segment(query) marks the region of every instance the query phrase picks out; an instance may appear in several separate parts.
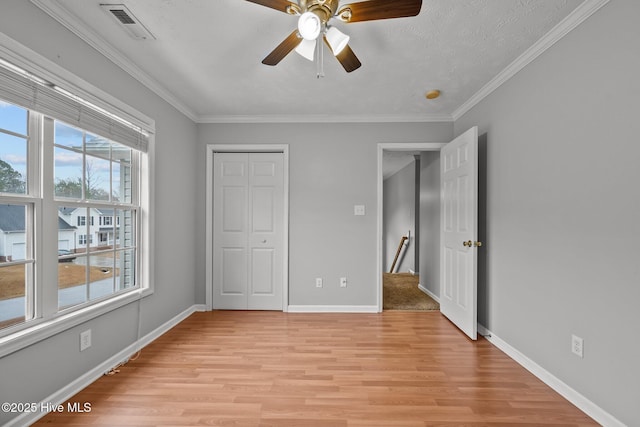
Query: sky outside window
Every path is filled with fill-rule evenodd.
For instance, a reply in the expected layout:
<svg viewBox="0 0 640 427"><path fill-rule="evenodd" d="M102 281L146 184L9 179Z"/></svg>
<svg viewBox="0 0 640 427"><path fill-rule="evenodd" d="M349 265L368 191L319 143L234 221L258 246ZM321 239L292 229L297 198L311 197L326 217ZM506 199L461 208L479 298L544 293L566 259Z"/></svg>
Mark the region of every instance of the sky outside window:
<svg viewBox="0 0 640 427"><path fill-rule="evenodd" d="M83 157L82 153L83 147L83 132L79 130L56 121L55 124L55 142L56 146L54 151L55 181L57 185L60 181L82 182L83 166ZM82 196L80 188L71 188L71 186L65 186L61 187L56 187L56 196L79 198Z"/></svg>
<svg viewBox="0 0 640 427"><path fill-rule="evenodd" d="M0 101L0 129L4 130L0 134L0 162L0 169L2 172L3 183L0 191L11 193L26 193L27 163L27 132L28 114L27 110ZM16 171L19 175L15 175Z"/></svg>
<svg viewBox="0 0 640 427"><path fill-rule="evenodd" d="M86 194L83 196L87 199L109 201L111 174L111 142L103 138L77 129L56 121L55 130L55 141L56 145L54 154L55 168L56 195L62 197L81 198L81 184L84 180ZM84 161L86 162L83 169L83 151L85 152ZM83 181L83 171L85 175Z"/></svg>
<svg viewBox="0 0 640 427"><path fill-rule="evenodd" d="M112 200L121 200L121 175L123 167L129 168L131 164L131 149L125 146L86 132L55 120L54 171L55 169L56 196L77 199L81 198L83 180L89 191L84 195L86 199L108 201L111 195ZM0 101L0 162L0 167L13 176L12 184L3 184L1 191L11 193L26 193L28 142L28 110ZM86 154L83 158L83 150Z"/></svg>

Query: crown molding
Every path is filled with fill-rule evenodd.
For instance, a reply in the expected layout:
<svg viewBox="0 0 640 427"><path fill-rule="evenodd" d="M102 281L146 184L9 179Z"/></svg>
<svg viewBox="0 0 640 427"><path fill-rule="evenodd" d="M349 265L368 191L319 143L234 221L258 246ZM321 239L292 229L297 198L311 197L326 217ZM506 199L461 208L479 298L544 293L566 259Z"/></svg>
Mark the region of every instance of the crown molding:
<svg viewBox="0 0 640 427"><path fill-rule="evenodd" d="M526 51L516 59L485 85L468 100L455 110L452 114L453 121L456 121L499 87L570 32L598 10L609 2L609 0L586 0Z"/></svg>
<svg viewBox="0 0 640 427"><path fill-rule="evenodd" d="M346 122L453 122L452 116L447 114L429 115L404 115L400 116L388 115L355 116L351 115L294 115L199 115L181 101L156 80L146 73L89 27L68 9L55 0L29 0L35 5L81 39L175 108L195 123L300 123L331 122L335 123Z"/></svg>
<svg viewBox="0 0 640 427"><path fill-rule="evenodd" d="M86 25L74 14L55 0L29 0L35 5L81 39L138 81L154 93L163 99L194 122L198 116L192 110L154 79L138 67L129 59L124 55L115 49L92 29Z"/></svg>
<svg viewBox="0 0 640 427"><path fill-rule="evenodd" d="M236 123L411 123L434 122L453 122L453 117L447 114L419 115L333 115L235 115L231 116L227 115L221 115L199 116L195 121L198 123L208 124L219 123L227 123L231 124Z"/></svg>
<svg viewBox="0 0 640 427"><path fill-rule="evenodd" d="M6 59L10 63L55 85L68 90L95 105L113 113L151 133L155 133L155 120L142 113L133 107L126 104L111 95L79 77L52 61L15 40L0 31L0 58Z"/></svg>
<svg viewBox="0 0 640 427"><path fill-rule="evenodd" d="M56 0L30 0L31 2L149 89L167 102L195 123L342 123L346 122L359 123L369 123L376 122L385 123L398 122L402 123L415 122L455 122L480 102L594 13L609 2L609 0L586 0L544 36L485 85L451 114L415 115L251 115L199 115L182 102L162 85L138 67L124 55L118 51Z"/></svg>

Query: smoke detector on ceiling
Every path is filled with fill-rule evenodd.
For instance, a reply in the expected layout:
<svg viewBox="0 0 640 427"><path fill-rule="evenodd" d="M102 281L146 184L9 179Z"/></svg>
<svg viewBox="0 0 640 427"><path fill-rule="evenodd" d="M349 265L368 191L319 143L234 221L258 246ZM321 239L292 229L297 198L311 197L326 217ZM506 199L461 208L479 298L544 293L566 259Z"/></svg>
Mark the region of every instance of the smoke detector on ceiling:
<svg viewBox="0 0 640 427"><path fill-rule="evenodd" d="M124 4L100 4L100 7L120 24L131 37L138 40L156 40L153 35L133 14Z"/></svg>

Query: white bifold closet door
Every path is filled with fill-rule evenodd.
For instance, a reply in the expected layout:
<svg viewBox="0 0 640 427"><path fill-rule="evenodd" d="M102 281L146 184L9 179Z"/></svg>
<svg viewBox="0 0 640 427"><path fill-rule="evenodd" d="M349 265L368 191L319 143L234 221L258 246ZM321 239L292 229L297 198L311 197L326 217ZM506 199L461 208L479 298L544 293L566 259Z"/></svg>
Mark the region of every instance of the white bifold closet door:
<svg viewBox="0 0 640 427"><path fill-rule="evenodd" d="M283 169L284 153L214 153L213 192L213 309L283 310L283 273L284 223L283 190L284 186Z"/></svg>

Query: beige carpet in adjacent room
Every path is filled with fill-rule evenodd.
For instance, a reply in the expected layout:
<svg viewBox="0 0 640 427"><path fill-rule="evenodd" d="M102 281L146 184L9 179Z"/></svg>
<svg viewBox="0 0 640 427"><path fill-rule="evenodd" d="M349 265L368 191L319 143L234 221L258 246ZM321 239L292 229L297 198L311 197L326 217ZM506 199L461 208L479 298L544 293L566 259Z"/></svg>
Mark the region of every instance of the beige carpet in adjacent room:
<svg viewBox="0 0 640 427"><path fill-rule="evenodd" d="M419 276L408 273L383 273L383 310L399 310L428 311L439 310L439 304L429 296L423 292L418 288Z"/></svg>

